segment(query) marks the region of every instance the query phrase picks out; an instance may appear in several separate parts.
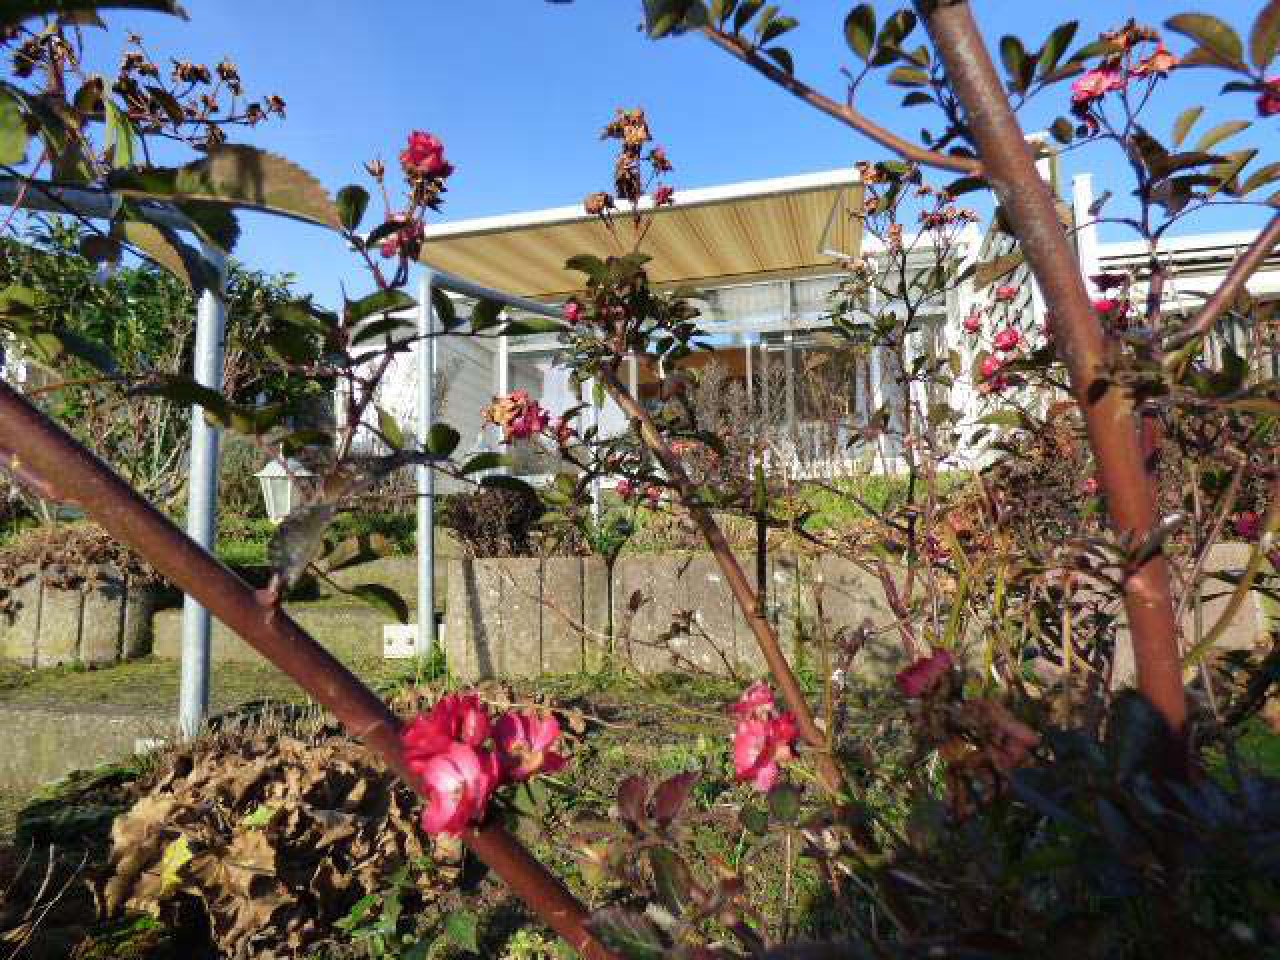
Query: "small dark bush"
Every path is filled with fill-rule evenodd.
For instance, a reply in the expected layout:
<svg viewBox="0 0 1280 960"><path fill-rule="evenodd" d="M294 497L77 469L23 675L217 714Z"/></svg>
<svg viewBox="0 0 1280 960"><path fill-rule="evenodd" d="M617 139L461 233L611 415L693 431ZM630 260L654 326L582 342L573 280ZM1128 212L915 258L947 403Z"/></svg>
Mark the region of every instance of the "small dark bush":
<svg viewBox="0 0 1280 960"><path fill-rule="evenodd" d="M538 495L505 489L483 489L475 492L455 494L442 498L441 525L451 529L474 556L489 557L531 556L538 553L535 533L539 522L546 509Z"/></svg>

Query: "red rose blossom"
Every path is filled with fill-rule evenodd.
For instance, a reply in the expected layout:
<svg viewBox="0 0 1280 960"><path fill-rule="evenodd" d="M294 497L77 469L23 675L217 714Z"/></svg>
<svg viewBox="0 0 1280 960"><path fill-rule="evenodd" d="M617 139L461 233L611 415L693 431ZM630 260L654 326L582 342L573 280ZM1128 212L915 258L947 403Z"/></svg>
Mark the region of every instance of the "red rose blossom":
<svg viewBox="0 0 1280 960"><path fill-rule="evenodd" d="M421 131L414 131L409 136L407 148L399 155L405 174L428 177L445 178L453 172L453 167L445 160L443 143L434 135Z"/></svg>
<svg viewBox="0 0 1280 960"><path fill-rule="evenodd" d="M981 328L981 314L975 310L968 315L963 323L963 328L966 333L971 334L977 334Z"/></svg>
<svg viewBox="0 0 1280 960"><path fill-rule="evenodd" d="M674 202L674 189L668 185L663 185L658 187L653 196L653 200L655 207L670 205Z"/></svg>
<svg viewBox="0 0 1280 960"><path fill-rule="evenodd" d="M1267 117L1280 114L1280 76L1269 78L1263 82L1262 89L1256 103L1259 116Z"/></svg>
<svg viewBox="0 0 1280 960"><path fill-rule="evenodd" d="M1004 352L1011 351L1017 349L1021 342L1021 338L1020 334L1016 329L1010 328L1006 328L995 335L993 343L997 350Z"/></svg>
<svg viewBox="0 0 1280 960"><path fill-rule="evenodd" d="M1234 530L1240 538L1250 541L1257 540L1262 530L1262 517L1257 511L1245 511L1237 515L1234 521Z"/></svg>
<svg viewBox="0 0 1280 960"><path fill-rule="evenodd" d="M932 655L920 659L896 675L896 682L904 696L911 698L918 698L931 691L954 666L954 660L948 650L935 650Z"/></svg>
<svg viewBox="0 0 1280 960"><path fill-rule="evenodd" d="M624 499L629 499L635 494L635 486L631 480L624 478L618 481L615 488L618 495Z"/></svg>
<svg viewBox="0 0 1280 960"><path fill-rule="evenodd" d="M1010 302L1015 299L1019 291L1017 287L1012 285L1004 285L997 288L995 292L995 299L999 302Z"/></svg>
<svg viewBox="0 0 1280 960"><path fill-rule="evenodd" d="M419 715L404 730L402 738L406 762L411 768L429 757L444 751L450 743L459 742L472 747L480 747L491 733L491 722L487 708L476 694L450 694L441 698L427 714Z"/></svg>
<svg viewBox="0 0 1280 960"><path fill-rule="evenodd" d="M570 300L564 304L563 311L563 315L566 322L571 325L577 325L583 318L584 313L582 305L577 300Z"/></svg>
<svg viewBox="0 0 1280 960"><path fill-rule="evenodd" d="M989 355L983 359L979 369L980 375L985 380L990 380L998 374L1002 368L1003 364L1000 358L993 355Z"/></svg>

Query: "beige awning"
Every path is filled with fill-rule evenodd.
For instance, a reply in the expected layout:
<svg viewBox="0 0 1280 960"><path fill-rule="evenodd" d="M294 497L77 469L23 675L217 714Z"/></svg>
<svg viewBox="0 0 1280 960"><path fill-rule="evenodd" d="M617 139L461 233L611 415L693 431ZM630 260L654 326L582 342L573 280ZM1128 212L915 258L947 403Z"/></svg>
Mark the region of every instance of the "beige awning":
<svg viewBox="0 0 1280 960"><path fill-rule="evenodd" d="M859 254L862 229L850 212L860 207L862 187L853 169L678 192L675 205L658 210L641 249L653 258L647 266L652 282L664 285L738 282L815 272ZM497 290L535 298L561 299L581 288L582 275L563 266L572 255L624 253L634 237L631 219L621 215L614 220L621 244L598 218L584 216L581 206L439 224L428 228L423 261Z"/></svg>

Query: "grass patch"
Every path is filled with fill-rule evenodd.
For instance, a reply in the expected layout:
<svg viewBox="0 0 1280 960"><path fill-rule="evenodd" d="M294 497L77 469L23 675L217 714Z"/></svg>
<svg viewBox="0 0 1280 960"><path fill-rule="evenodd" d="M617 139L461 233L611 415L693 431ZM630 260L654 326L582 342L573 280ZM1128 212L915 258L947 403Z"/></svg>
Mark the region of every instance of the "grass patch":
<svg viewBox="0 0 1280 960"><path fill-rule="evenodd" d="M132 708L176 709L180 679L180 662L149 657L106 667L66 666L32 669L6 664L0 667L0 703L11 705L108 705ZM212 667L211 710L224 710L243 703L265 699L302 703L308 699L292 679L268 663L215 662ZM384 685L402 678L408 669L403 662L369 659L347 661L347 665L368 684Z"/></svg>

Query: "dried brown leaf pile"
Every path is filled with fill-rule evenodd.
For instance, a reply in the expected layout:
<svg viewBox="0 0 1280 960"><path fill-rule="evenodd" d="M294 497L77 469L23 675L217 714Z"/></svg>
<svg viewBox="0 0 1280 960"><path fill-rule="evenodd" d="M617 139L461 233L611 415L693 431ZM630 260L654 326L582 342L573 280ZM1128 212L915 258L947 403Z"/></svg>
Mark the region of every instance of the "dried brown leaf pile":
<svg viewBox="0 0 1280 960"><path fill-rule="evenodd" d="M137 910L165 919L194 904L207 914L211 935L224 958L295 957L332 936L333 926L359 898L378 891L393 872L406 864L418 864L416 892L425 903L456 876L431 863L425 840L415 824L415 797L375 756L357 742L336 734L314 741L264 735L246 738L217 738L181 754L132 809L114 822L109 865L95 886L100 909L106 917Z"/></svg>

